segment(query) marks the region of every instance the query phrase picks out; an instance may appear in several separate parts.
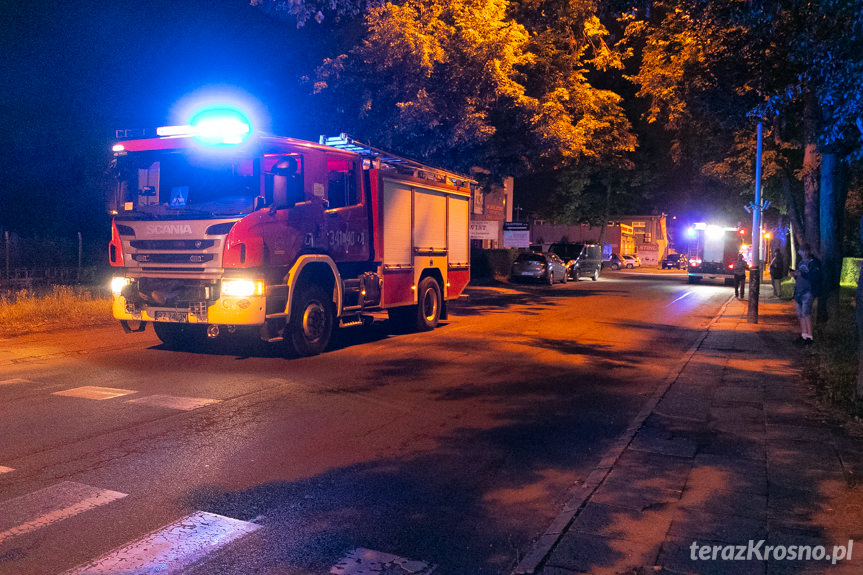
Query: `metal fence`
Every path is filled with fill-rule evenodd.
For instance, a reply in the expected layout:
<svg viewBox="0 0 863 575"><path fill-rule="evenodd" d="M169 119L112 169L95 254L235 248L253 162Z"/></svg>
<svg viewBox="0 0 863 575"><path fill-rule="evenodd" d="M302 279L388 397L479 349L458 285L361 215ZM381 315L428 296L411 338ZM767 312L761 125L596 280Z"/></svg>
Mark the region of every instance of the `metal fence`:
<svg viewBox="0 0 863 575"><path fill-rule="evenodd" d="M97 285L102 283L108 272L107 257L104 252L107 244L102 237L85 237L81 233L60 235L52 237L23 237L9 231L1 231L0 238L2 245L0 253L0 289L4 292L55 285L72 285L76 284Z"/></svg>
<svg viewBox="0 0 863 575"><path fill-rule="evenodd" d="M90 266L86 267L56 267L34 268L15 268L0 276L0 291L12 291L24 289L35 289L40 287L56 285L72 285L77 284L94 285L103 283L107 273L104 267Z"/></svg>

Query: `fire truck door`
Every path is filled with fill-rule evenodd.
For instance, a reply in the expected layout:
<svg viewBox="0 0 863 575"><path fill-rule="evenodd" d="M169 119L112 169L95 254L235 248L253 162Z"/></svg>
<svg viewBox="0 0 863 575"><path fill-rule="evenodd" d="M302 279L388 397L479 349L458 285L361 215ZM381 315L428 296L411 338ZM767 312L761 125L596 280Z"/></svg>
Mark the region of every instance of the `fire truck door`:
<svg viewBox="0 0 863 575"><path fill-rule="evenodd" d="M357 160L337 157L327 157L327 194L328 208L325 213L324 250L336 261L357 261L369 259L369 230L368 211L364 203L360 178L362 174Z"/></svg>

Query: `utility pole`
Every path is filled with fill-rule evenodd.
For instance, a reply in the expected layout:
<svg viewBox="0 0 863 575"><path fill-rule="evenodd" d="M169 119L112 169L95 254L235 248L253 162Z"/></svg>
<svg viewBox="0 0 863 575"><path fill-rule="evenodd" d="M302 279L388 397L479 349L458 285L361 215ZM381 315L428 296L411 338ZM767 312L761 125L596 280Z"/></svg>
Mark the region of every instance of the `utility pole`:
<svg viewBox="0 0 863 575"><path fill-rule="evenodd" d="M77 282L79 283L81 282L82 266L82 236L81 231L77 232L78 240L78 254L77 277Z"/></svg>
<svg viewBox="0 0 863 575"><path fill-rule="evenodd" d="M750 272L750 279L747 323L758 324L758 309L761 274L760 260L761 242L761 213L763 209L761 198L761 165L763 130L760 119L757 125L756 165L755 170L755 198L751 206L753 219L752 230L752 264Z"/></svg>

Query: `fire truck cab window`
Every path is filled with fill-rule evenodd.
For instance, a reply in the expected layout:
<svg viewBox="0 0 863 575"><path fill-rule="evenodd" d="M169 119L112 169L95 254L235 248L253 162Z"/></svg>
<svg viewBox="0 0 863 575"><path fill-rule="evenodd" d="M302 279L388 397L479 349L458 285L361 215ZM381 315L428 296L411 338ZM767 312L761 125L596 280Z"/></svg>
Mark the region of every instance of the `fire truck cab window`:
<svg viewBox="0 0 863 575"><path fill-rule="evenodd" d="M199 215L203 213L230 215L248 213L253 207L254 197L259 194L253 159L248 158L226 157L204 158L165 152L142 152L125 157L117 163L116 172L120 182L118 199L123 203L148 212L183 213L193 210Z"/></svg>
<svg viewBox="0 0 863 575"><path fill-rule="evenodd" d="M265 156L263 164L265 175L265 197L268 204L277 208L289 207L305 200L303 181L303 168L302 156L296 155L281 155L279 156Z"/></svg>
<svg viewBox="0 0 863 575"><path fill-rule="evenodd" d="M360 204L360 200L357 190L357 173L355 167L355 163L351 160L347 160L339 158L327 158L328 184L328 200L330 209Z"/></svg>

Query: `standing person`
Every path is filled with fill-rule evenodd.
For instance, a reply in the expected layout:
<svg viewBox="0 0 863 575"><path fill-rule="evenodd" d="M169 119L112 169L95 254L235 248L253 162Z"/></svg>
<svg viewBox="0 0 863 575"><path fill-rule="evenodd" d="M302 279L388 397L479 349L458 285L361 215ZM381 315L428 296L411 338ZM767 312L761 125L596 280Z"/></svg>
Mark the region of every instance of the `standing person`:
<svg viewBox="0 0 863 575"><path fill-rule="evenodd" d="M769 270L774 293L774 297L779 298L781 295L781 280L786 276L784 260L782 256L781 250L777 248L774 251L774 256L769 265Z"/></svg>
<svg viewBox="0 0 863 575"><path fill-rule="evenodd" d="M738 258L733 265L735 296L741 299L743 299L745 295L745 285L746 271L749 267L742 254L738 254Z"/></svg>
<svg viewBox="0 0 863 575"><path fill-rule="evenodd" d="M797 270L792 270L791 274L795 278L794 299L802 333L794 342L799 345L809 345L813 343L811 315L814 301L819 294L821 267L820 260L814 255L809 244L804 244L800 249L800 260Z"/></svg>

